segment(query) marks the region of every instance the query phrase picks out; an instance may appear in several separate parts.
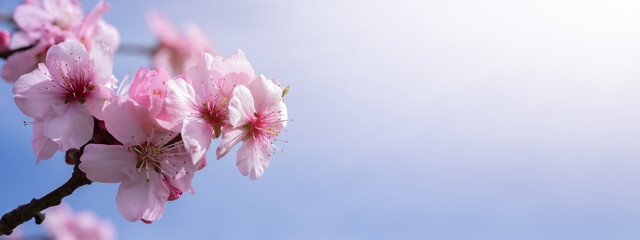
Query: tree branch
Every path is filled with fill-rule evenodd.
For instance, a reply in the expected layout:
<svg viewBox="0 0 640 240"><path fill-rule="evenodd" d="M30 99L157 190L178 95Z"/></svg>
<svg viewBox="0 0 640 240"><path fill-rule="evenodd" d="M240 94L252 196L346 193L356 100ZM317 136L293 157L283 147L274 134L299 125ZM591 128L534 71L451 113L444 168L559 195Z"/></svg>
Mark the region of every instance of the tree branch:
<svg viewBox="0 0 640 240"><path fill-rule="evenodd" d="M14 228L23 223L35 217L37 225L44 220L44 214L39 213L47 208L60 204L63 198L73 193L73 191L82 186L93 183L86 177L86 174L80 170L78 166L80 162L78 159L74 159L75 163L74 170L70 179L64 184L40 199L32 199L30 203L22 205L10 212L5 214L0 220L0 235L8 235L12 233ZM84 147L79 151L69 157L75 158L79 158Z"/></svg>
<svg viewBox="0 0 640 240"><path fill-rule="evenodd" d="M6 59L13 54L18 52L27 50L35 46L35 44L31 44L33 45L30 45L23 47L11 50L3 51L5 52L0 52L0 58L5 59Z"/></svg>

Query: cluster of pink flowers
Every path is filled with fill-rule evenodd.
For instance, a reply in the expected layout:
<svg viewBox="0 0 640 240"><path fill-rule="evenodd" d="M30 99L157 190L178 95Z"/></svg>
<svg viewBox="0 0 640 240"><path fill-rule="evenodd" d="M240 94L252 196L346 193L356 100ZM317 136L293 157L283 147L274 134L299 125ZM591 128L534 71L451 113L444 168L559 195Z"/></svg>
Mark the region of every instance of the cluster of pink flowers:
<svg viewBox="0 0 640 240"><path fill-rule="evenodd" d="M176 64L155 63L155 69L140 68L129 81L128 77L119 82L112 74L113 52L119 43L117 31L100 19L109 6L101 1L94 10L83 18L78 2L71 0L44 0L37 3L26 3L18 7L14 15L21 29L13 35L9 49L15 49L14 40L22 45L37 44L32 48L15 54L8 58L3 74L10 68L10 74L18 73L9 63L13 57L24 58L29 51L37 51L31 56L35 66L19 76L13 88L15 102L22 112L33 119L33 139L32 144L37 161L49 159L58 151L65 152L71 149L82 149L79 167L91 181L120 184L116 199L119 211L126 220L150 223L161 218L167 201L179 199L183 192L195 194L191 183L195 173L207 165L207 153L213 139L220 138L220 143L215 152L219 160L236 145L242 142L237 153L236 164L241 174L255 180L261 177L269 165L271 155L278 149L274 144L288 122L284 95L289 91L276 80L257 75L241 50L226 57L212 55L209 50L201 50L195 61L191 61L193 49L181 50L182 37L174 30L162 31L163 19L155 15L160 23L152 25L158 35L173 39L160 43L170 60L176 61L172 54L188 53Z"/></svg>
<svg viewBox="0 0 640 240"><path fill-rule="evenodd" d="M90 239L95 240L111 240L116 238L116 232L113 223L107 220L99 219L94 213L87 211L74 212L69 205L63 202L61 205L46 210L46 219L43 224L46 231L53 239L66 240L86 240Z"/></svg>
<svg viewBox="0 0 640 240"><path fill-rule="evenodd" d="M102 17L110 7L108 3L100 1L89 14L83 17L82 6L80 0L43 0L41 1L27 1L16 8L13 14L13 18L19 29L12 36L8 48L12 50L33 46L27 50L18 52L10 56L3 67L1 76L6 80L14 82L22 75L33 71L39 63L44 61L47 51L51 46L64 41L80 42L88 49L92 49L95 42L103 42L111 49L115 50L119 46L120 38L116 28L102 20Z"/></svg>

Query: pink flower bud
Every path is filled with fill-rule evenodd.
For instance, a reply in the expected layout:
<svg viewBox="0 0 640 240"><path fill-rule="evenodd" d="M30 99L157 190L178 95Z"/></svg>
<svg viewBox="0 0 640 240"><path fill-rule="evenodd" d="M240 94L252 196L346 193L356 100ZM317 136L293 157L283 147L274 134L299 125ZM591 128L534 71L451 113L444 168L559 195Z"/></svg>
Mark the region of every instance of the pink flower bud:
<svg viewBox="0 0 640 240"><path fill-rule="evenodd" d="M5 30L0 30L0 52L4 52L4 51L8 50L9 45L11 37L9 33Z"/></svg>

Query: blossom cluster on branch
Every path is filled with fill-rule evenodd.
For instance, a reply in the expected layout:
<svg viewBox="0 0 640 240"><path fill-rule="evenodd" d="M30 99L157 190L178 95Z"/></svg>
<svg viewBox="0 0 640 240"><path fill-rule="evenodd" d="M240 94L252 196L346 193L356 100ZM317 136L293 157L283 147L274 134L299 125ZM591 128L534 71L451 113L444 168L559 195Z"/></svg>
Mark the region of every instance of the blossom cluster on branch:
<svg viewBox="0 0 640 240"><path fill-rule="evenodd" d="M154 52L153 70L142 66L130 79L128 75L119 82L113 73L113 53L119 47L120 39L117 29L101 19L111 5L101 0L92 11L83 17L81 3L75 0L44 0L25 2L16 8L13 17L19 29L13 33L7 46L10 53L2 70L2 77L9 82L14 82L13 95L18 108L33 120L27 123L33 127L32 145L37 162L51 158L57 151L66 152L81 148L78 167L91 182L120 183L116 198L119 211L124 218L133 222L140 220L147 223L160 219L167 201L178 200L184 192L195 194L191 182L197 172L207 166L207 154L213 139L221 138L214 154L220 159L230 152L235 145L240 145L236 157L236 165L241 174L255 180L261 177L269 165L272 154L279 150L274 144L289 121L284 97L288 91L276 80L256 73L241 49L226 57L216 55L203 34L195 28L183 33L176 30L160 15L154 14L149 17L150 25L161 42ZM101 129L106 134L96 134L96 129Z"/></svg>

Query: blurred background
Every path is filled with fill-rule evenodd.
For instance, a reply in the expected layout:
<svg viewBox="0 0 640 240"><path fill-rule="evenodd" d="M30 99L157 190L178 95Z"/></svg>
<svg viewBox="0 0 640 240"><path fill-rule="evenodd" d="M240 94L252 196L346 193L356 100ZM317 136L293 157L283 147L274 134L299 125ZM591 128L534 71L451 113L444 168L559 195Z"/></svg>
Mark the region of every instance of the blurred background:
<svg viewBox="0 0 640 240"><path fill-rule="evenodd" d="M509 1L505 0L471 1L355 1L347 0L305 1L109 1L113 6L103 19L118 28L123 44L154 46L157 42L146 24L145 13L152 9L165 15L179 27L193 22L205 30L220 55L228 55L241 47L256 71L292 87L286 99L290 116L295 119L281 137L289 143L278 145L286 150L274 156L264 176L256 182L241 176L235 166L235 152L217 162L214 150L208 153L209 165L194 177L196 193L168 203L162 219L151 224L126 222L119 214L115 200L118 184L95 183L81 188L65 200L75 210L88 210L114 222L120 239L616 239L640 239L640 90L640 1ZM31 146L32 130L22 124L29 120L14 104L9 83L2 81L0 85L0 146L2 166L0 170L0 212L5 213L22 204L42 196L64 183L72 172L60 153L36 166ZM149 56L117 53L114 58L114 75L119 79L142 66L150 66ZM24 226L28 236L36 236L43 231L31 221ZM19 1L1 1L0 9L11 13ZM83 1L86 14L97 1Z"/></svg>

